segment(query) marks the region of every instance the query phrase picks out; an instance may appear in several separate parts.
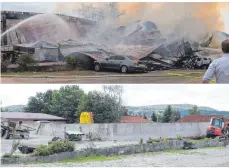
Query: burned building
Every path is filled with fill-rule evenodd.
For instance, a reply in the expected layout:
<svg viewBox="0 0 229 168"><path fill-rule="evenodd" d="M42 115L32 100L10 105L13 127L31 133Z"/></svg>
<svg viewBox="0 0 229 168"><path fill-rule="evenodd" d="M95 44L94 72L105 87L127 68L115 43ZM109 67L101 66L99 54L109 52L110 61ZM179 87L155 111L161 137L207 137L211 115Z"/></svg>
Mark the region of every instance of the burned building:
<svg viewBox="0 0 229 168"><path fill-rule="evenodd" d="M45 61L59 61L58 59L53 59L54 57L50 54L46 54L49 53L57 54L56 58L61 58L60 52L57 52L58 42L72 38L79 39L85 36L85 33L93 26L94 22L87 20L75 17L60 15L56 15L35 13L25 12L5 11L1 11L1 18L2 16L1 25L1 52L3 56L15 57L19 54L23 54L25 50L30 50L25 52L35 55L40 55L41 60L45 62L44 58L48 60Z"/></svg>

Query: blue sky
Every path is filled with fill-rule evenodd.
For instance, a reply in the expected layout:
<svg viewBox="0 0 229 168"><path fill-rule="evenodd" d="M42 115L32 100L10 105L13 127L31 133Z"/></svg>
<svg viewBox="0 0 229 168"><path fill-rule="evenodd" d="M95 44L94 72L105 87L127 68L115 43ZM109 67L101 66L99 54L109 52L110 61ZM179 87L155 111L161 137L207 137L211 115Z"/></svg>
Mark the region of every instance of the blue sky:
<svg viewBox="0 0 229 168"><path fill-rule="evenodd" d="M166 104L195 104L199 106L206 106L214 108L220 110L229 111L228 97L229 93L228 85L223 85L187 84L181 84L177 85L169 84L164 85L162 84L147 84L143 85L135 84L125 84L124 87L124 92L123 97L124 105L137 106L143 105ZM9 85L5 84L1 84L0 100L2 101L2 105L5 106L11 105L26 104L30 96L34 96L38 92L44 92L49 89L59 89L64 84L33 84L29 85L23 84L15 84ZM101 90L102 85L98 84L81 84L77 86L79 86L86 92L93 90Z"/></svg>

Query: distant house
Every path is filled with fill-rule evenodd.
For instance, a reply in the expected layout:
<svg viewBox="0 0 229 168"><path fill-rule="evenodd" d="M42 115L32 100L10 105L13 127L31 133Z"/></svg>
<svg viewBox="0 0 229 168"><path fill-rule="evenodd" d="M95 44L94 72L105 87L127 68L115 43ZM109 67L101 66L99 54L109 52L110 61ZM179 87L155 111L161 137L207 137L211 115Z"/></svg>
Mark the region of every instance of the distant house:
<svg viewBox="0 0 229 168"><path fill-rule="evenodd" d="M136 116L122 116L120 120L121 123L151 123L154 121L149 120Z"/></svg>
<svg viewBox="0 0 229 168"><path fill-rule="evenodd" d="M37 121L48 121L58 123L64 123L68 120L67 119L60 117L55 116L41 113L35 113L19 112L1 112L1 117L5 119L9 119L9 120L17 122L19 121L23 121L23 123L30 124L32 124L36 122Z"/></svg>
<svg viewBox="0 0 229 168"><path fill-rule="evenodd" d="M185 116L177 121L178 122L210 122L210 119L213 117L221 118L224 116L218 115L187 115L189 116Z"/></svg>

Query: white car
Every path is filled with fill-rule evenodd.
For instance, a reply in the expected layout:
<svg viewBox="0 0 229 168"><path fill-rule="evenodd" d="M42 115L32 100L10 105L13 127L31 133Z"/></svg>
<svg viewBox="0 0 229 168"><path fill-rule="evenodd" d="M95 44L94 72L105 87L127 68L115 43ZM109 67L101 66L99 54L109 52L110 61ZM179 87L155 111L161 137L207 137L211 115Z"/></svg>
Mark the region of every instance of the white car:
<svg viewBox="0 0 229 168"><path fill-rule="evenodd" d="M196 63L196 67L198 68L202 68L207 69L210 64L212 63L212 59L210 58L206 58L198 57Z"/></svg>

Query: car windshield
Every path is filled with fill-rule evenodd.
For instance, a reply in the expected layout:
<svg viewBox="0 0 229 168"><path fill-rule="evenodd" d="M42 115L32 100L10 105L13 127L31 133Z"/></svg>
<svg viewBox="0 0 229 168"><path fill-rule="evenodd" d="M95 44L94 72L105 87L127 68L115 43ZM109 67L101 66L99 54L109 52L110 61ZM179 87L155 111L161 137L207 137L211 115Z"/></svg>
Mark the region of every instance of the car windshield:
<svg viewBox="0 0 229 168"><path fill-rule="evenodd" d="M138 60L136 58L131 56L126 56L130 59L133 60Z"/></svg>

